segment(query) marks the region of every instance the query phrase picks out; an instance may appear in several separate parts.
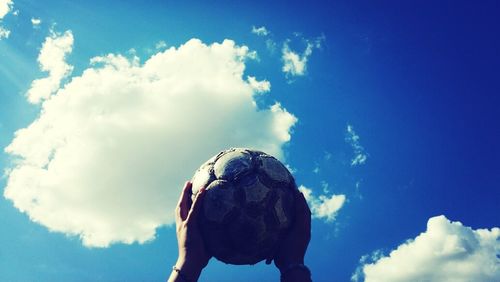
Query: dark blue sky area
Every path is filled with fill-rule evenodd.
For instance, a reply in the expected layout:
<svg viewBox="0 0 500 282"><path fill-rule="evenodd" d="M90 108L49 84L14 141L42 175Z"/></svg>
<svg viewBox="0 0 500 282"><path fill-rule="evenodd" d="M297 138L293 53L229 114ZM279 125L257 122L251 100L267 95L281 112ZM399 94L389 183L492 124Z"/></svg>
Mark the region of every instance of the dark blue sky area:
<svg viewBox="0 0 500 282"><path fill-rule="evenodd" d="M500 131L499 90L498 79L500 72L500 26L498 2L484 2L480 5L454 1L419 2L408 5L394 2L377 5L373 2L341 4L335 3L328 7L296 9L304 12L311 26L323 26L329 39L325 56L330 57L311 66L311 72L316 72L313 89L304 87L306 95L324 92L318 99L311 99L299 107L316 113L316 118L323 121L303 130L297 130L294 142L299 143L313 135L320 148L342 140L330 132L339 130L343 118L355 125L370 156L366 166L348 174L361 175L363 200L349 202L344 215L349 217L348 224L331 253L336 255L320 270L335 272L336 281L347 281L347 270L361 255L380 248L388 250L424 231L428 217L442 214L477 229L500 225L499 151ZM312 146L311 153L318 147Z"/></svg>

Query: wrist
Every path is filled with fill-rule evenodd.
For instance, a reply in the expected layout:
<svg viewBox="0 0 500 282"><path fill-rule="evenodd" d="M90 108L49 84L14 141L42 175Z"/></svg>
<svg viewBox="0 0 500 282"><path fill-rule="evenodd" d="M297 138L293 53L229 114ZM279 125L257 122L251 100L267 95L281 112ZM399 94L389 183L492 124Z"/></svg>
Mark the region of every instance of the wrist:
<svg viewBox="0 0 500 282"><path fill-rule="evenodd" d="M311 272L307 266L302 263L293 263L280 270L280 281L284 282L285 281L299 281L303 282L307 281L311 282Z"/></svg>
<svg viewBox="0 0 500 282"><path fill-rule="evenodd" d="M304 259L302 258L303 259L297 258L299 259L289 259L285 261L281 261L278 265L277 263L276 266L279 270L281 274L282 273L288 269L291 265L304 265Z"/></svg>
<svg viewBox="0 0 500 282"><path fill-rule="evenodd" d="M177 271L187 278L188 281L197 281L205 265L184 259L178 259L175 265L174 266L176 270Z"/></svg>

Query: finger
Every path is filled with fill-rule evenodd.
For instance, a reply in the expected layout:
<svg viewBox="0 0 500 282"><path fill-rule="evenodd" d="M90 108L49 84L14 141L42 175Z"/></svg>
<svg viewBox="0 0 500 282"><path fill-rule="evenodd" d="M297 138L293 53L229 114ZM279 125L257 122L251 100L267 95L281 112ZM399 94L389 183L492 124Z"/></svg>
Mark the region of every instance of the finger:
<svg viewBox="0 0 500 282"><path fill-rule="evenodd" d="M274 259L274 256L275 258L277 252L277 248L275 248L272 252L270 256L267 259L266 257L265 264L269 265L270 264L271 264Z"/></svg>
<svg viewBox="0 0 500 282"><path fill-rule="evenodd" d="M201 188L197 194L187 217L187 221L188 223L192 221L192 218L196 217L201 209L203 198L206 193L206 188L204 187L202 188Z"/></svg>
<svg viewBox="0 0 500 282"><path fill-rule="evenodd" d="M280 247L280 244L276 244L272 249L268 258L267 257L265 263L269 265L269 263L270 265L276 256Z"/></svg>
<svg viewBox="0 0 500 282"><path fill-rule="evenodd" d="M190 181L186 181L184 185L181 193L179 198L177 206L180 206L181 202L185 199L185 195L188 190L192 190L191 189L190 185L191 187L192 185Z"/></svg>
<svg viewBox="0 0 500 282"><path fill-rule="evenodd" d="M311 212L303 193L297 191L296 195L295 208L295 215L297 224L294 225L297 226L302 226L302 228L305 228L310 229L311 221Z"/></svg>
<svg viewBox="0 0 500 282"><path fill-rule="evenodd" d="M178 203L178 215L183 222L186 218L190 208L191 204L192 184L188 180L185 184Z"/></svg>
<svg viewBox="0 0 500 282"><path fill-rule="evenodd" d="M300 221L303 226L302 229L308 233L304 233L307 234L308 241L310 240L311 226L311 212L304 195L303 193L300 193L301 197L300 206L301 212L301 216Z"/></svg>
<svg viewBox="0 0 500 282"><path fill-rule="evenodd" d="M311 213L310 209L303 193L299 191L297 191L296 196L296 202L295 207L296 213L304 214L306 215L310 215Z"/></svg>
<svg viewBox="0 0 500 282"><path fill-rule="evenodd" d="M186 208L185 210L186 214L184 215L184 219L186 219L193 202L192 197L193 194L192 189L192 184L193 183L189 182L191 187L189 190L189 192L186 196Z"/></svg>

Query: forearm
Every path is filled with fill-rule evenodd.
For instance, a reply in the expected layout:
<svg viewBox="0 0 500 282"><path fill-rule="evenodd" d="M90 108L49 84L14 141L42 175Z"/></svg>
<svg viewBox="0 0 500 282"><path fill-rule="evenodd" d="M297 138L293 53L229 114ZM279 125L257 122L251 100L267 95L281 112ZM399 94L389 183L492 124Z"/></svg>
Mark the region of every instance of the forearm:
<svg viewBox="0 0 500 282"><path fill-rule="evenodd" d="M173 270L172 270L171 274L168 280L166 281L169 282L188 282L189 280L187 281L184 279L180 277L179 273Z"/></svg>
<svg viewBox="0 0 500 282"><path fill-rule="evenodd" d="M283 282L311 282L311 273L310 271L305 265L301 264L296 264L292 265L289 266L292 266L286 269L280 269L280 281Z"/></svg>
<svg viewBox="0 0 500 282"><path fill-rule="evenodd" d="M182 261L178 261L172 269L172 271L170 277L169 276L168 282L197 282L200 275L203 268L203 267L193 265Z"/></svg>

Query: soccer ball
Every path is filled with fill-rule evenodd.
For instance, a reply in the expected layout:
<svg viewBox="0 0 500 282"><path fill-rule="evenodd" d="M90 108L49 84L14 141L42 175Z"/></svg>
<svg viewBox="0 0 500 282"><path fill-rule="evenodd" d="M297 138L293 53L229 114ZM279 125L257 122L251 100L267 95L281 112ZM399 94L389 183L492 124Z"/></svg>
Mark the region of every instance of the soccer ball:
<svg viewBox="0 0 500 282"><path fill-rule="evenodd" d="M294 192L297 188L293 177L286 167L274 157L259 151L241 148L234 148L220 152L209 160L197 170L192 180L193 186L193 199L201 187L206 187L206 194L204 198L203 207L198 219L201 231L208 251L216 258L224 263L241 265L246 264L254 264L271 256L275 248L286 233L293 219Z"/></svg>

